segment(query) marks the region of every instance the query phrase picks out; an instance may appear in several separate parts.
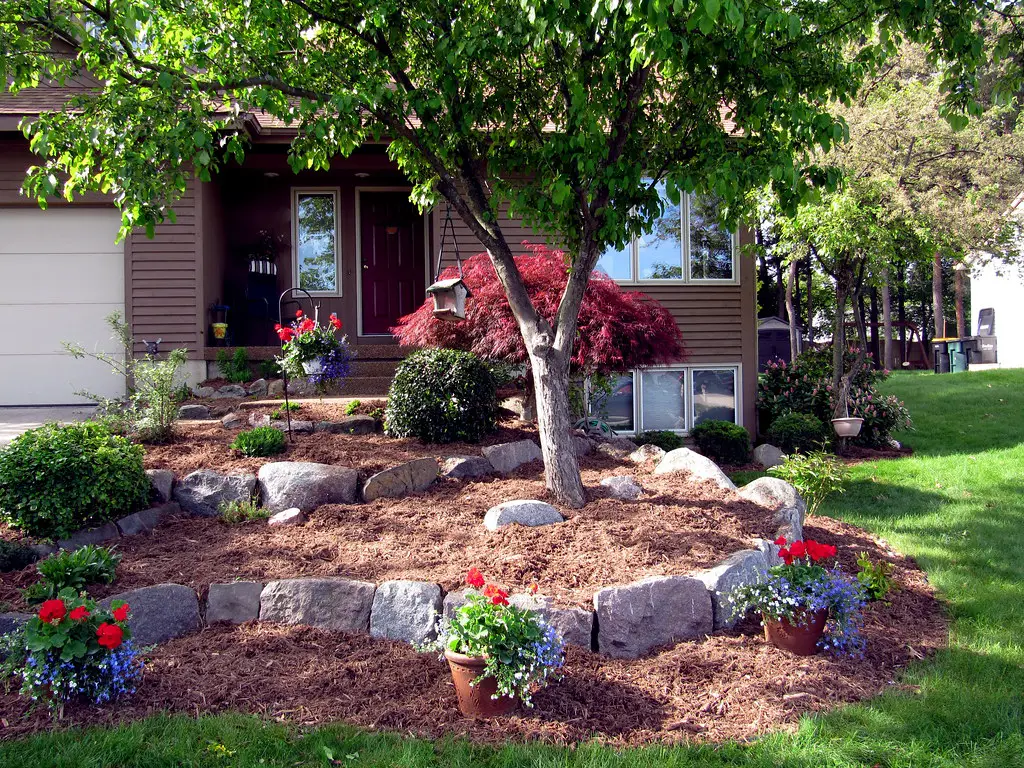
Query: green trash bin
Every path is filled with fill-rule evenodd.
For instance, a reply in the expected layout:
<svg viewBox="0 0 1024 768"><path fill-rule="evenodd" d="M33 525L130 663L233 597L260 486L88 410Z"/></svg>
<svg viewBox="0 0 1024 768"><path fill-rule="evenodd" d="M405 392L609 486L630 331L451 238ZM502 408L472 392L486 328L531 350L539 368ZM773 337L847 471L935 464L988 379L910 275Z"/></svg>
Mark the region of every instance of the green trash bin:
<svg viewBox="0 0 1024 768"><path fill-rule="evenodd" d="M947 347L950 363L950 373L964 372L968 370L968 363L966 347L965 343L963 339L955 339L947 341Z"/></svg>

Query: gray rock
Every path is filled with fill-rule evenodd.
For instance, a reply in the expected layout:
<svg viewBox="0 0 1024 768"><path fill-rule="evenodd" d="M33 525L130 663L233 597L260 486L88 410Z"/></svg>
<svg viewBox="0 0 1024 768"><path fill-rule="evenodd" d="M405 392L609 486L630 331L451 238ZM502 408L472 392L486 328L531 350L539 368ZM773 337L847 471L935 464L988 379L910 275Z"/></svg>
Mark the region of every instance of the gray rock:
<svg viewBox="0 0 1024 768"><path fill-rule="evenodd" d="M678 472L687 472L694 480L707 480L726 490L735 490L736 486L714 462L702 455L684 447L668 452L657 465L655 469L655 474L664 474Z"/></svg>
<svg viewBox="0 0 1024 768"><path fill-rule="evenodd" d="M579 435L573 435L572 438L575 451L577 457L584 457L592 454L595 450L595 441L587 437Z"/></svg>
<svg viewBox="0 0 1024 768"><path fill-rule="evenodd" d="M660 461L666 454L665 450L654 444L646 444L641 446L631 453L628 458L634 463L641 464L650 461Z"/></svg>
<svg viewBox="0 0 1024 768"><path fill-rule="evenodd" d="M770 444L765 443L754 448L752 454L753 461L766 469L783 464L786 455L778 448Z"/></svg>
<svg viewBox="0 0 1024 768"><path fill-rule="evenodd" d="M295 507L307 513L325 504L351 504L356 502L358 475L356 471L350 468L311 462L270 462L259 468L258 479L264 506L275 513Z"/></svg>
<svg viewBox="0 0 1024 768"><path fill-rule="evenodd" d="M260 378L250 384L247 390L249 395L261 398L267 396L269 388L269 384L265 378Z"/></svg>
<svg viewBox="0 0 1024 768"><path fill-rule="evenodd" d="M268 526L282 526L299 525L305 523L307 519L304 513L299 509L293 507L274 514L268 520Z"/></svg>
<svg viewBox="0 0 1024 768"><path fill-rule="evenodd" d="M489 460L481 456L456 456L445 459L442 463L440 472L442 476L457 479L464 479L484 477L493 473L494 469Z"/></svg>
<svg viewBox="0 0 1024 768"><path fill-rule="evenodd" d="M780 547L771 541L759 538L754 538L753 543L755 548L762 553L765 558L766 563L769 568L783 563L782 558L778 555Z"/></svg>
<svg viewBox="0 0 1024 768"><path fill-rule="evenodd" d="M32 615L25 613L8 612L6 613L0 613L0 637L12 633L28 621ZM0 660L4 657L0 654Z"/></svg>
<svg viewBox="0 0 1024 768"><path fill-rule="evenodd" d="M484 519L484 526L489 530L493 531L505 526L515 524L533 527L560 523L564 522L564 518L555 507L549 504L534 500L512 500L498 505L488 510Z"/></svg>
<svg viewBox="0 0 1024 768"><path fill-rule="evenodd" d="M77 531L68 538L56 541L58 548L65 550L74 550L87 545L98 545L121 538L116 523L110 522L94 528Z"/></svg>
<svg viewBox="0 0 1024 768"><path fill-rule="evenodd" d="M270 415L262 415L255 413L249 413L248 422L252 427L265 426L269 426L271 422Z"/></svg>
<svg viewBox="0 0 1024 768"><path fill-rule="evenodd" d="M790 541L803 539L802 527L806 513L806 504L791 484L779 478L769 477L760 477L738 490L740 496L772 511L773 515L773 523L776 527L776 535L784 536Z"/></svg>
<svg viewBox="0 0 1024 768"><path fill-rule="evenodd" d="M192 388L192 393L196 398L205 399L211 398L217 391L215 388L207 386L196 386Z"/></svg>
<svg viewBox="0 0 1024 768"><path fill-rule="evenodd" d="M642 488L632 476L613 476L601 480L600 485L609 489L610 495L617 499L630 501L639 499L643 491Z"/></svg>
<svg viewBox="0 0 1024 768"><path fill-rule="evenodd" d="M156 528L162 520L169 516L180 514L180 507L177 503L169 502L122 518L117 521L116 525L122 536L130 536L148 532Z"/></svg>
<svg viewBox="0 0 1024 768"><path fill-rule="evenodd" d="M259 620L279 623L307 625L327 630L366 633L369 628L369 621L376 586L372 583L342 579L316 578L304 578L269 582L261 594Z"/></svg>
<svg viewBox="0 0 1024 768"><path fill-rule="evenodd" d="M212 418L210 410L207 406L198 404L187 404L179 407L178 412L178 419L183 420L211 420Z"/></svg>
<svg viewBox="0 0 1024 768"><path fill-rule="evenodd" d="M455 614L457 610L468 602L467 596L477 592L470 588L447 593L444 597L442 607L442 613L443 617L450 620Z"/></svg>
<svg viewBox="0 0 1024 768"><path fill-rule="evenodd" d="M271 398L280 398L284 396L284 382L280 379L276 379L269 382L268 385L267 396Z"/></svg>
<svg viewBox="0 0 1024 768"><path fill-rule="evenodd" d="M256 477L250 474L223 474L207 469L199 469L182 478L176 485L173 496L182 509L191 514L206 517L214 517L220 514L219 507L223 503L250 501L256 486Z"/></svg>
<svg viewBox="0 0 1024 768"><path fill-rule="evenodd" d="M432 458L420 458L377 473L371 476L364 485L362 493L365 501L370 502L379 498L394 498L425 490L434 483L438 475L438 462Z"/></svg>
<svg viewBox="0 0 1024 768"><path fill-rule="evenodd" d="M394 580L381 583L374 594L370 619L370 633L371 637L405 641L416 646L436 638L436 619L442 608L442 590L437 584L404 580Z"/></svg>
<svg viewBox="0 0 1024 768"><path fill-rule="evenodd" d="M315 430L315 426L314 422L307 420L291 419L291 432L298 434L312 434ZM281 431L287 431L289 427L287 419L273 420L268 420L266 424Z"/></svg>
<svg viewBox="0 0 1024 768"><path fill-rule="evenodd" d="M531 610L540 613L547 623L555 628L566 643L590 650L592 646L594 615L592 611L581 608L557 608L549 597L538 595L519 594L511 596L509 603L525 610Z"/></svg>
<svg viewBox="0 0 1024 768"><path fill-rule="evenodd" d="M28 547L35 555L38 561L58 552L58 549L55 545L40 543L31 545Z"/></svg>
<svg viewBox="0 0 1024 768"><path fill-rule="evenodd" d="M152 469L144 471L149 479L159 501L164 502L170 501L172 496L172 488L174 480L174 472L164 469Z"/></svg>
<svg viewBox="0 0 1024 768"><path fill-rule="evenodd" d="M501 401L501 407L512 412L521 420L529 422L536 421L536 402L534 397L523 394L518 394Z"/></svg>
<svg viewBox="0 0 1024 768"><path fill-rule="evenodd" d="M220 387L212 396L213 399L242 398L246 397L247 393L245 388L243 386L236 384L228 384Z"/></svg>
<svg viewBox="0 0 1024 768"><path fill-rule="evenodd" d="M523 440L514 442L482 447L482 454L489 460L495 471L501 474L507 474L524 464L534 461L541 461L543 457L540 447L532 440Z"/></svg>
<svg viewBox="0 0 1024 768"><path fill-rule="evenodd" d="M615 658L636 658L656 647L681 641L698 639L710 634L713 628L713 611L711 597L703 583L688 576L665 576L650 578L627 585L603 588L594 595L594 602L598 625L597 642L599 653Z"/></svg>
<svg viewBox="0 0 1024 768"><path fill-rule="evenodd" d="M738 587L754 584L765 579L768 566L764 553L756 548L736 552L718 565L710 569L693 574L695 578L702 582L710 593L713 607L714 629L732 628L740 618L733 615L734 604L730 598L730 593Z"/></svg>
<svg viewBox="0 0 1024 768"><path fill-rule="evenodd" d="M316 394L316 388L314 384L304 379L293 379L288 382L288 393L293 396L300 397L311 396Z"/></svg>
<svg viewBox="0 0 1024 768"><path fill-rule="evenodd" d="M376 430L376 421L373 417L366 415L353 415L334 422L322 422L317 425L317 431L322 431L334 434L362 435L373 434Z"/></svg>
<svg viewBox="0 0 1024 768"><path fill-rule="evenodd" d="M613 437L600 442L597 446L596 451L604 456L618 460L626 458L636 451L638 447L634 442L626 438L618 437Z"/></svg>
<svg viewBox="0 0 1024 768"><path fill-rule="evenodd" d="M235 412L231 412L222 417L221 420L222 426L227 429L239 429L244 426L245 422L241 416Z"/></svg>
<svg viewBox="0 0 1024 768"><path fill-rule="evenodd" d="M206 620L208 624L220 622L238 624L258 620L264 583L240 581L228 583L216 583L210 585L207 599Z"/></svg>
<svg viewBox="0 0 1024 768"><path fill-rule="evenodd" d="M110 597L99 602L102 607L109 609L114 601L126 602L129 606L128 624L132 632L135 643L141 646L156 644L200 630L202 624L197 596L191 588L175 584L162 584L142 588Z"/></svg>

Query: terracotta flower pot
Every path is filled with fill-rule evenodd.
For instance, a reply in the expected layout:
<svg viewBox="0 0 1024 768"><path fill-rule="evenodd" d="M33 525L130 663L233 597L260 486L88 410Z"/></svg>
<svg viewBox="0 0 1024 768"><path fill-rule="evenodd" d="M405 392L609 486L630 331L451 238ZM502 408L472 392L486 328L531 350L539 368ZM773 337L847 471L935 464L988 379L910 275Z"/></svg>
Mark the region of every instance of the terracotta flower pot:
<svg viewBox="0 0 1024 768"><path fill-rule="evenodd" d="M482 657L473 657L445 650L445 656L449 664L458 698L459 708L463 715L474 718L489 718L508 714L519 704L517 699L504 696L497 699L492 698L497 691L497 681L492 677L484 678L474 685L470 684L483 673L487 661Z"/></svg>
<svg viewBox="0 0 1024 768"><path fill-rule="evenodd" d="M808 656L816 654L819 649L817 644L823 634L828 614L827 610L819 610L812 614L807 622L794 625L788 619L774 620L764 617L764 628L766 640L778 648L789 651L795 655Z"/></svg>

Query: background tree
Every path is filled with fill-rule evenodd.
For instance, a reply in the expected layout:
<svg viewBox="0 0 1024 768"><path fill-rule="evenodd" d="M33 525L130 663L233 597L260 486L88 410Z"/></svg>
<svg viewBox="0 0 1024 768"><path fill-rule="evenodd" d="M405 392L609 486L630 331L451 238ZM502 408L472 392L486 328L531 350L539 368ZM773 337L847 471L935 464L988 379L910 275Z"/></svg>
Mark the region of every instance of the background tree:
<svg viewBox="0 0 1024 768"><path fill-rule="evenodd" d="M799 200L809 180L828 181L807 156L813 146L828 150L846 135L826 101L848 101L905 34L963 66L949 73L952 109L966 108L982 48L976 44L974 5L930 0L823 0L793 4L787 0L600 0L586 4L545 0L150 0L6 0L0 11L0 80L9 91L90 71L101 85L64 112L42 116L27 127L33 149L45 158L26 180L27 192L38 198L102 188L120 203L125 233L137 225L151 228L169 216L191 172L206 180L226 162L243 158L246 140L238 118L261 109L298 129L289 151L293 169L319 169L368 140L388 140L390 154L415 186L411 197L424 206L446 199L479 240L493 263L529 356L538 395L538 419L548 487L561 502L578 507L586 501L571 441L567 378L579 311L589 277L602 251L648 229L662 208L656 185L661 180L674 202L681 191L714 192L726 201L725 224L735 223L743 193L771 182L787 207ZM536 228L560 236L568 255L568 278L557 312L550 321L533 306L501 226L499 213L505 205ZM844 55L847 44L859 48L854 59Z"/></svg>

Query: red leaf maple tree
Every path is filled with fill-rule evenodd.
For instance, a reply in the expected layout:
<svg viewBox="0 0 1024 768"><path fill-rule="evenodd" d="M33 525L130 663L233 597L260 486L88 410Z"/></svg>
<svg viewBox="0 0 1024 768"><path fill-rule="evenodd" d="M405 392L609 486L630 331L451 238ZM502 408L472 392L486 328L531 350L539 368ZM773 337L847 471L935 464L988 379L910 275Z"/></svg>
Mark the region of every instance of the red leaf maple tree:
<svg viewBox="0 0 1024 768"><path fill-rule="evenodd" d="M602 273L595 272L588 283L579 315L578 331L571 359L573 372L587 374L608 374L640 367L679 362L687 356L683 339L673 317L663 306L640 292L623 290L616 282ZM486 253L480 253L463 262L463 280L472 292L466 303L466 319L455 323L436 319L432 316L433 301L429 298L414 312L401 318L392 332L403 346L453 348L472 352L483 358L517 364L529 363L525 345L493 265ZM539 313L550 321L554 318L567 281L568 271L564 253L541 244L527 244L528 254L514 257L531 299ZM455 267L449 267L442 274L441 279L457 277Z"/></svg>

